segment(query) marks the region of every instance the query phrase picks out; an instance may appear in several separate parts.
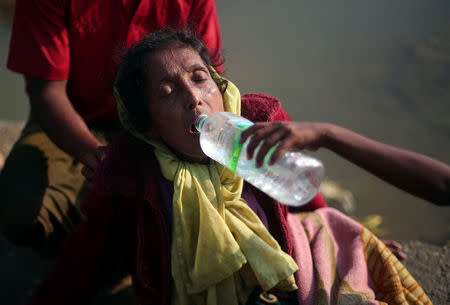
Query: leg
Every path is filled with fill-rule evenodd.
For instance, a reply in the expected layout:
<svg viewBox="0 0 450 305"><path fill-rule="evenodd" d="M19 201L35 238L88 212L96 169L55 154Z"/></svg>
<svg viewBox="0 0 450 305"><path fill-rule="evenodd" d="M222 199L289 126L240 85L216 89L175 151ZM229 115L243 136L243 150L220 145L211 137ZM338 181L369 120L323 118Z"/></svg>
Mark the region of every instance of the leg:
<svg viewBox="0 0 450 305"><path fill-rule="evenodd" d="M84 180L80 173L82 165L54 145L44 132L38 131L29 134L25 133L15 145L7 159L0 176L0 227L7 238L12 242L19 245L31 246L37 250L43 255L54 255L61 240L82 220L82 216L77 207L79 201Z"/></svg>

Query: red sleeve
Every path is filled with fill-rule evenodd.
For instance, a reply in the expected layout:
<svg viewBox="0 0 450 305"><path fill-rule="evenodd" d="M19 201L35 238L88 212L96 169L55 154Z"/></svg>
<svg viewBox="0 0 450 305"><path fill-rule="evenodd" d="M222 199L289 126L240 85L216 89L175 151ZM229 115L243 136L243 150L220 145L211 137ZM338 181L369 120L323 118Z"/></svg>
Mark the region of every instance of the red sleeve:
<svg viewBox="0 0 450 305"><path fill-rule="evenodd" d="M65 26L66 20L65 11L66 1L62 0L17 0L16 2L14 19L7 67L11 70L28 76L50 80L62 80L68 78L70 56L69 49L69 42L67 29Z"/></svg>
<svg viewBox="0 0 450 305"><path fill-rule="evenodd" d="M44 304L48 305L55 304L87 304L98 288L102 277L102 273L105 269L105 263L107 259L108 235L108 231L110 215L110 211L100 210L99 207L110 206L110 202L91 194L83 204L84 206L89 205L93 207L86 211L87 220L77 227L64 241L61 245L57 263L52 271L49 275L41 284L27 304Z"/></svg>
<svg viewBox="0 0 450 305"><path fill-rule="evenodd" d="M292 121L292 120L283 108L280 106L276 112L273 116L272 121Z"/></svg>
<svg viewBox="0 0 450 305"><path fill-rule="evenodd" d="M197 30L200 38L210 51L213 65L221 64L214 67L218 73L223 75L225 73L225 69L221 62L220 55L222 48L222 41L219 21L218 18L215 1L213 0L193 0L193 6L191 10L191 17L197 26Z"/></svg>

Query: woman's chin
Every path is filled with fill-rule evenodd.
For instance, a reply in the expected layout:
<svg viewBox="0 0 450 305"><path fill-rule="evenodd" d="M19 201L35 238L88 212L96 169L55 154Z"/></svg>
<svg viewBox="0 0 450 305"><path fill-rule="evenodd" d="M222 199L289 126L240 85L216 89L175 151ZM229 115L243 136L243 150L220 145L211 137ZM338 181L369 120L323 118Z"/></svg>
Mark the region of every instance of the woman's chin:
<svg viewBox="0 0 450 305"><path fill-rule="evenodd" d="M211 159L209 157L202 153L200 153L198 154L192 155L178 154L178 156L180 159L194 163L207 164L209 163Z"/></svg>
<svg viewBox="0 0 450 305"><path fill-rule="evenodd" d="M211 160L208 156L204 155L200 156L192 157L188 157L191 159L191 162L203 164L208 164Z"/></svg>

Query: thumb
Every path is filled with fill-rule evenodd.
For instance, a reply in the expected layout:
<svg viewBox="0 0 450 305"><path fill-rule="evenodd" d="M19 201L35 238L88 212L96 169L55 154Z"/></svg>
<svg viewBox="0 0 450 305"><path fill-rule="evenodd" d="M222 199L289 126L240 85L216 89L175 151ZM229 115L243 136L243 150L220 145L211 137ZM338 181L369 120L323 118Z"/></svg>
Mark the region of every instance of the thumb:
<svg viewBox="0 0 450 305"><path fill-rule="evenodd" d="M96 156L97 160L101 161L105 159L106 155L106 146L98 146L96 150Z"/></svg>

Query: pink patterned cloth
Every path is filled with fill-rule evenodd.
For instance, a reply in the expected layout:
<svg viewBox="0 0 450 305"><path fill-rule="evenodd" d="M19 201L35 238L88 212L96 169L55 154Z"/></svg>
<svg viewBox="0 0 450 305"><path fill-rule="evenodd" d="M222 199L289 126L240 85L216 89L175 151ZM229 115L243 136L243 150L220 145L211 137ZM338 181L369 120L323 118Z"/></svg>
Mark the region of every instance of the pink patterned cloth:
<svg viewBox="0 0 450 305"><path fill-rule="evenodd" d="M417 283L403 266L382 242L359 223L332 208L322 208L313 212L288 215L288 223L292 236L294 248L294 258L300 268L296 274L298 289L299 304L311 305L324 304L431 304L431 302Z"/></svg>

